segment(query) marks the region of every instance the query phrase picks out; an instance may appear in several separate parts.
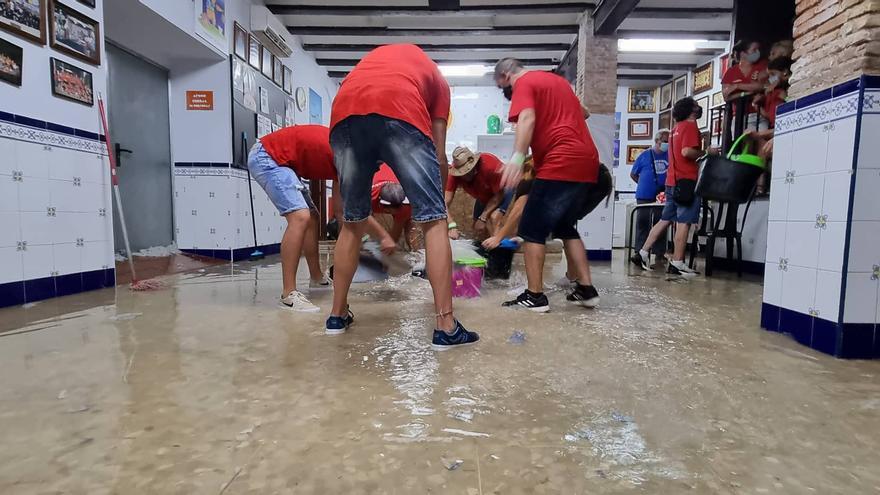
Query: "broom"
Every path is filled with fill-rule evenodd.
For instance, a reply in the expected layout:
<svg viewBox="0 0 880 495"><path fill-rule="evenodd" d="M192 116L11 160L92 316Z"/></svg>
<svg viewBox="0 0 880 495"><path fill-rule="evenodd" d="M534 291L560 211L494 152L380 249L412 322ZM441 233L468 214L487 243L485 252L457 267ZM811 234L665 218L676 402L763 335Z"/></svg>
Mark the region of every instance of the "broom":
<svg viewBox="0 0 880 495"><path fill-rule="evenodd" d="M130 290L139 291L153 290L162 288L163 284L159 281L154 279L142 280L138 280L136 274L121 200L117 170L116 157L112 151L111 140L107 121L103 97L99 92L98 99L98 104L102 128L104 132L104 140L107 150L110 167L111 181L113 189L121 227L128 262L130 268L132 281L129 286Z"/></svg>

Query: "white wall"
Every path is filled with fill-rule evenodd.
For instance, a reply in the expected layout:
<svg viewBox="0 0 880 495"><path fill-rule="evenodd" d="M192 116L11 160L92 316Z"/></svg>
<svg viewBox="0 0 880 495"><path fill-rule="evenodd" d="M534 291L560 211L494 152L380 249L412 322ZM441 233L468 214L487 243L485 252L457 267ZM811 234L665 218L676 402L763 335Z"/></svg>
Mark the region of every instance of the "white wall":
<svg viewBox="0 0 880 495"><path fill-rule="evenodd" d="M498 115L502 123L502 129L511 129L511 125L507 121L509 103L504 97L500 89L493 86L454 86L450 88L452 93L451 112L453 116L453 122L447 133L447 153L450 158L452 150L458 146L466 146L473 150L477 150L477 136L487 134L487 118L493 114ZM512 147L506 153L512 153ZM502 159L506 156L502 155Z"/></svg>
<svg viewBox="0 0 880 495"><path fill-rule="evenodd" d="M628 98L630 87L626 86L619 86L617 95L616 106L616 112L621 113L619 133L619 165L613 171L616 181L617 190L623 193L631 193L634 198L636 184L629 176L632 168L632 164L626 164L627 148L628 145L653 145L653 137L642 140L628 140L628 121L631 119L652 119L652 127L654 134L658 130L657 123L658 117L658 113L631 113L627 112L628 104Z"/></svg>

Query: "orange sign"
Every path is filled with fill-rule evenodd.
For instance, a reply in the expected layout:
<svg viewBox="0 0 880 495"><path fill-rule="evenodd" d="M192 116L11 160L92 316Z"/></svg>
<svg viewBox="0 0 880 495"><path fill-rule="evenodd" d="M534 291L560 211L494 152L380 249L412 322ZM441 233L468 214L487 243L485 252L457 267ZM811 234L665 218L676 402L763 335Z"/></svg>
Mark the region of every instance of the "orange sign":
<svg viewBox="0 0 880 495"><path fill-rule="evenodd" d="M210 111L214 109L214 91L186 91L186 98L187 110L200 111Z"/></svg>

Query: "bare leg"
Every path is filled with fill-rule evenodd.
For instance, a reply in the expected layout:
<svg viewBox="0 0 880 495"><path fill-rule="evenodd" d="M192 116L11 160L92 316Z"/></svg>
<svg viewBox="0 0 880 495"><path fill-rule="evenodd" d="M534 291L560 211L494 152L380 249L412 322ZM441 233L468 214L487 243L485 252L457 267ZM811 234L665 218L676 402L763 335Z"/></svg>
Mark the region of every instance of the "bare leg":
<svg viewBox="0 0 880 495"><path fill-rule="evenodd" d="M591 273L585 247L581 239L572 239L564 240L564 250L569 264L567 272L568 278L572 275L576 276L578 283L582 285L592 285Z"/></svg>
<svg viewBox="0 0 880 495"><path fill-rule="evenodd" d="M366 222L361 221L356 223L344 222L335 246L334 255L334 266L333 281L334 291L331 315L340 316L346 315L348 306L347 297L358 263L358 257L361 245L361 239L366 229Z"/></svg>
<svg viewBox="0 0 880 495"><path fill-rule="evenodd" d="M685 258L685 253L687 246L688 236L690 229L690 224L681 223L677 223L674 238L674 246L673 259L676 261L683 261Z"/></svg>
<svg viewBox="0 0 880 495"><path fill-rule="evenodd" d="M580 277L577 270L577 262L573 259L571 255L570 250L567 246L566 241L564 241L564 252L566 259L566 268L565 277L569 280L574 280Z"/></svg>
<svg viewBox="0 0 880 495"><path fill-rule="evenodd" d="M309 209L301 209L289 213L284 216L288 223L281 242L281 252L282 272L283 292L284 296L297 289L296 282L296 275L310 216Z"/></svg>
<svg viewBox="0 0 880 495"><path fill-rule="evenodd" d="M647 251L659 238L659 237L665 233L667 228L670 224L670 222L666 220L660 220L657 224L652 227L644 244L640 249Z"/></svg>
<svg viewBox="0 0 880 495"><path fill-rule="evenodd" d="M528 284L528 290L534 293L539 293L543 292L543 272L545 257L545 245L531 242L525 242L523 246Z"/></svg>
<svg viewBox="0 0 880 495"><path fill-rule="evenodd" d="M437 316L437 327L447 333L452 333L455 329L454 317L452 313L452 290L451 286L452 272L452 258L451 249L448 237L446 219L442 219L421 224L423 230L425 241L427 275L433 291L436 314L441 316Z"/></svg>
<svg viewBox="0 0 880 495"><path fill-rule="evenodd" d="M306 232L303 248L303 254L306 259L310 275L311 280L317 282L323 280L323 273L321 269L320 263L318 241L318 216L315 212L311 212L308 228Z"/></svg>

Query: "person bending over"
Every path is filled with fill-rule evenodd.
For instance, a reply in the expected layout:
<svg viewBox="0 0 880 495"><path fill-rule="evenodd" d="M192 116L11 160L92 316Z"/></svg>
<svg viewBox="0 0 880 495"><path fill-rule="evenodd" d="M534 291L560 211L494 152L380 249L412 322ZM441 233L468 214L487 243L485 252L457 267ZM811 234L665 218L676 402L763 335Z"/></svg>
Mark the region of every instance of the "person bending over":
<svg viewBox="0 0 880 495"><path fill-rule="evenodd" d="M400 182L388 165L383 163L373 178L371 193L371 204L373 215L380 214L390 215L393 221L390 233L378 222L372 222L368 225L367 232L372 238L379 241L381 251L387 255L393 254L397 247L402 235L406 233L405 239L412 250L412 233L413 229L411 219L412 211Z"/></svg>
<svg viewBox="0 0 880 495"><path fill-rule="evenodd" d="M448 209L459 187L463 188L475 201L473 212L474 229L478 236L484 237L494 235L500 224L501 219L509 206L513 196L513 191L504 189L501 185L501 172L503 165L499 159L490 153L474 153L466 147L458 147L453 152L453 163L449 170L449 176L446 184L445 203ZM449 236L453 239L459 238L459 233L450 214L449 219Z"/></svg>

